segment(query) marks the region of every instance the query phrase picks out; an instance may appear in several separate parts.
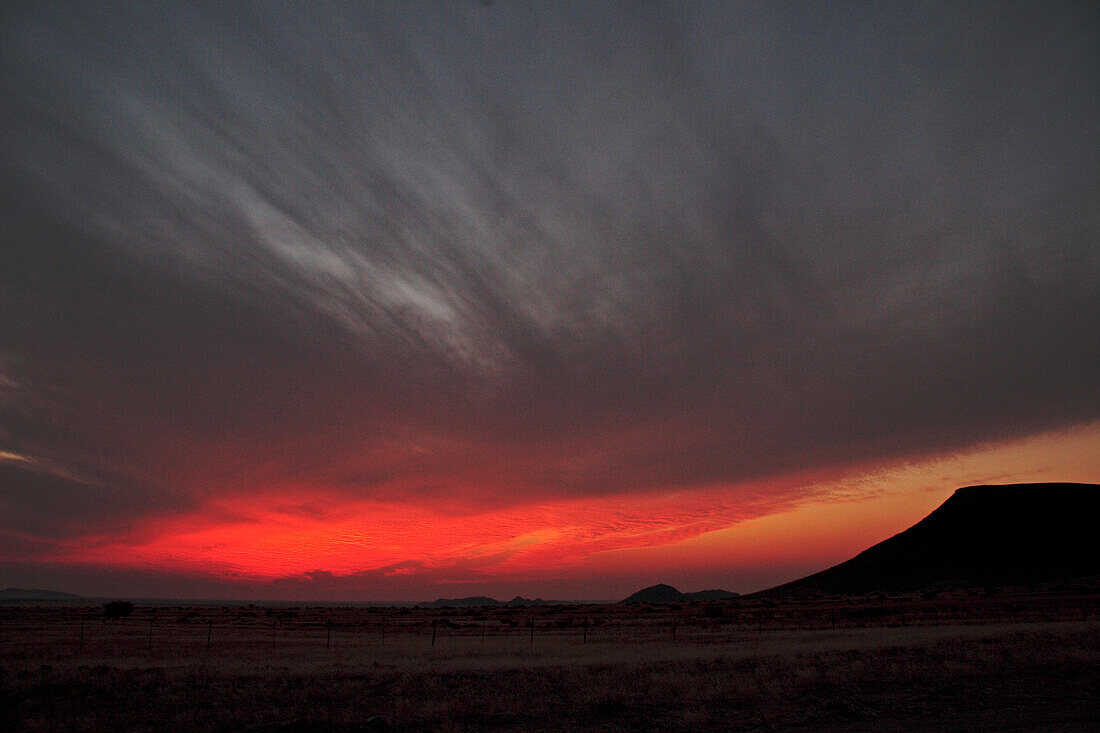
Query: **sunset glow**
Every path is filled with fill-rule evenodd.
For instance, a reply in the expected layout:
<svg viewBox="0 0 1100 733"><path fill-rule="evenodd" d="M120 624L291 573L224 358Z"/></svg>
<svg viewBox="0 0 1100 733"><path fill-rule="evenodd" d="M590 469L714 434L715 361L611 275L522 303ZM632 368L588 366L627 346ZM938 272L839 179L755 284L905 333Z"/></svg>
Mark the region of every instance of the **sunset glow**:
<svg viewBox="0 0 1100 733"><path fill-rule="evenodd" d="M527 578L539 578L542 585L566 589L596 578L608 592L622 594L649 577L686 577L697 586L734 583L745 592L826 567L902 530L931 511L952 493L961 477L967 483L1027 482L1069 475L1084 481L1100 481L1100 423L1086 427L912 464L884 468L815 484L802 477L797 482L803 498L782 504L767 500L770 493L789 493L791 482L734 486L488 508L352 501L295 487L229 500L213 498L191 512L148 520L121 534L82 537L28 559L37 563L173 572L271 594L273 598L340 598L352 593L387 600L404 600L409 592L518 594Z"/></svg>

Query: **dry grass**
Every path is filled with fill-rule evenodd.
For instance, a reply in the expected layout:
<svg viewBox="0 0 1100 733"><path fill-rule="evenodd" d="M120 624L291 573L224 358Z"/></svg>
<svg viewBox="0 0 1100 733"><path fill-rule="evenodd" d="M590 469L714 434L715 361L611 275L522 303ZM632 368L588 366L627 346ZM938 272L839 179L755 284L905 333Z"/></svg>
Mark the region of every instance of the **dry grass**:
<svg viewBox="0 0 1100 733"><path fill-rule="evenodd" d="M0 619L0 728L17 730L376 730L616 730L778 730L782 729L1095 730L1098 723L1096 689L1100 689L1100 633L1090 603L1060 599L1056 607L1077 620L1005 619L1005 615L913 624L928 602L910 601L904 626L875 613L854 616L877 624L837 623L861 605L837 600L828 614L804 615L815 623L781 625L777 618L798 619L805 605L769 607L772 617L764 624L744 604L729 604L717 622L714 607L646 608L616 606L484 611L419 609L409 612L369 609L139 608L127 619L105 619L96 608L6 608Z"/></svg>

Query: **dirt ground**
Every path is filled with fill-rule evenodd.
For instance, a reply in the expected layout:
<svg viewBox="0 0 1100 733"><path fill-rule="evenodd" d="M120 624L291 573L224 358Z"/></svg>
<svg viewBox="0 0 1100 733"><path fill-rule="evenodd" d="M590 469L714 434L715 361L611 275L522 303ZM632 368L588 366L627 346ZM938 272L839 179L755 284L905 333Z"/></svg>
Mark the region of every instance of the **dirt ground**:
<svg viewBox="0 0 1100 733"><path fill-rule="evenodd" d="M573 730L1088 731L1100 730L1100 628L1093 597L1083 598L846 599L769 605L746 602L676 606L585 606L473 609L279 608L250 606L138 607L127 618L105 618L101 607L0 607L0 728L7 730L235 730L280 731L460 730L569 731Z"/></svg>

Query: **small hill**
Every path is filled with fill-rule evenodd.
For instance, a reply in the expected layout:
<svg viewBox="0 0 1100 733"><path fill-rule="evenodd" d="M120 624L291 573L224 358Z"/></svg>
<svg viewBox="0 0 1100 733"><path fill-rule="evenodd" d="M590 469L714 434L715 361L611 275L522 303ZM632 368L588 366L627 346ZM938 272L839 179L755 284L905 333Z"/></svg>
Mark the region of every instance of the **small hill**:
<svg viewBox="0 0 1100 733"><path fill-rule="evenodd" d="M987 587L1041 584L1100 575L1100 555L1095 528L1100 508L1100 486L1092 484L1044 483L972 486L958 489L947 501L916 525L866 550L850 560L810 576L753 595L762 596L788 596L822 594L858 594L969 587Z"/></svg>
<svg viewBox="0 0 1100 733"><path fill-rule="evenodd" d="M683 593L672 586L665 584L657 584L638 591L622 601L622 603L681 603L695 601L707 601L722 600L739 597L737 593L723 590L707 590L690 593Z"/></svg>
<svg viewBox="0 0 1100 733"><path fill-rule="evenodd" d="M37 589L9 588L0 590L0 602L7 601L50 601L83 600L83 596L48 590Z"/></svg>

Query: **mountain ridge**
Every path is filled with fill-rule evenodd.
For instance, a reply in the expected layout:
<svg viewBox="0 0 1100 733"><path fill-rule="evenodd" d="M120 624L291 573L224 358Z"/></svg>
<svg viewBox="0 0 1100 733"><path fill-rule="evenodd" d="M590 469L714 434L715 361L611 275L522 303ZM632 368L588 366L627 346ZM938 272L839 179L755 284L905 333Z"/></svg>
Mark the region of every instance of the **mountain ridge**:
<svg viewBox="0 0 1100 733"><path fill-rule="evenodd" d="M29 589L10 587L0 590L0 601L43 601L84 600L85 596L49 590L39 589Z"/></svg>
<svg viewBox="0 0 1100 733"><path fill-rule="evenodd" d="M508 606L517 607L552 605L564 605L568 602L551 600L545 600L540 598L530 599L518 596L509 601L501 601L487 596L473 596L458 598L440 598L434 601L417 603L416 606L427 607L504 607Z"/></svg>

